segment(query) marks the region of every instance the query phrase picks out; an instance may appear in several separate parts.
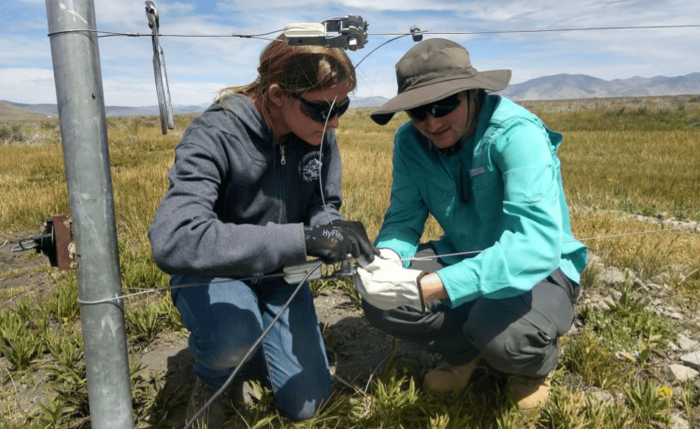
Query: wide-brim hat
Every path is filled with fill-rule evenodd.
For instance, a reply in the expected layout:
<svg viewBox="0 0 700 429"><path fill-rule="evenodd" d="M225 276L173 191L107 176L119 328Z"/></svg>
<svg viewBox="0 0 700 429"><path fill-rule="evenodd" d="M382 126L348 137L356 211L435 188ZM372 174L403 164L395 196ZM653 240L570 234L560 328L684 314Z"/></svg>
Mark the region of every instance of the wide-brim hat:
<svg viewBox="0 0 700 429"><path fill-rule="evenodd" d="M439 38L424 40L412 48L402 57L396 65L398 95L393 98L372 112L369 116L377 123L384 126L396 112L408 110L423 105L440 100L451 95L470 89L482 89L493 92L503 90L508 84L512 75L511 70L495 70L479 72L471 64L468 51L462 46L452 41Z"/></svg>

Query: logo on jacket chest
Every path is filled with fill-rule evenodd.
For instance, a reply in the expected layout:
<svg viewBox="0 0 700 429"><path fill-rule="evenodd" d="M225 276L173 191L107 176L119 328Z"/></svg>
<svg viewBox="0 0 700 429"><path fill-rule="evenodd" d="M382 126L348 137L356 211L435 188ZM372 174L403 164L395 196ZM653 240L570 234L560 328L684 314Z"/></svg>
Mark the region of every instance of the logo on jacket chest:
<svg viewBox="0 0 700 429"><path fill-rule="evenodd" d="M305 181L309 182L317 180L319 178L322 164L319 158L319 151L311 152L304 155L303 159L299 163L298 169L300 174Z"/></svg>

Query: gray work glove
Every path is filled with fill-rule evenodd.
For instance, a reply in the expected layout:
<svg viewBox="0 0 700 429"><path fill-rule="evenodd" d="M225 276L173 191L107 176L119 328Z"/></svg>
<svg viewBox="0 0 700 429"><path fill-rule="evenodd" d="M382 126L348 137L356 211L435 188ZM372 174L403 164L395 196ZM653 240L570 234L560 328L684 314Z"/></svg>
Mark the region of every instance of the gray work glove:
<svg viewBox="0 0 700 429"><path fill-rule="evenodd" d="M329 264L348 259L348 254L356 258L361 266L373 262L375 255L379 255L379 251L369 240L362 222L350 221L336 221L330 224L304 228L306 249L306 255L319 257L323 262Z"/></svg>

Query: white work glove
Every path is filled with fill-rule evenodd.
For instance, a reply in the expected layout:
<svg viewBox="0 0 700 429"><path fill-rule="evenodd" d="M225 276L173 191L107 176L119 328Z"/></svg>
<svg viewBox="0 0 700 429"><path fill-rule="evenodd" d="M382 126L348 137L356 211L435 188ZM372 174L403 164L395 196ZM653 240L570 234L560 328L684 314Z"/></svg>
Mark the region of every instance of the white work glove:
<svg viewBox="0 0 700 429"><path fill-rule="evenodd" d="M373 262L364 268L358 267L357 272L353 277L353 282L360 296L371 305L382 310L388 310L403 306L407 306L425 313L425 305L419 284L419 278L424 273L420 270L403 268L399 260L383 259L382 255L375 258Z"/></svg>
<svg viewBox="0 0 700 429"><path fill-rule="evenodd" d="M389 248L380 248L379 251L380 253L379 257L394 262L399 265L403 267L403 262L402 262L400 257L397 252Z"/></svg>

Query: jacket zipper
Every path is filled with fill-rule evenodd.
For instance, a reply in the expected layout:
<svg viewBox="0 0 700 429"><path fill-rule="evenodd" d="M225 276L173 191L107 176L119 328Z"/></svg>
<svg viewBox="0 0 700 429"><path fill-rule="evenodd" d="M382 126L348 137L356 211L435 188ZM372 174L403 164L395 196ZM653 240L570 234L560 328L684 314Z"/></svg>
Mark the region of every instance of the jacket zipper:
<svg viewBox="0 0 700 429"><path fill-rule="evenodd" d="M280 168L277 173L280 192L280 208L278 222L281 224L286 217L285 214L285 196L286 192L284 180L284 171ZM285 146L284 143L279 145L281 154L280 161L281 166L285 166L286 162L285 154L284 150Z"/></svg>

